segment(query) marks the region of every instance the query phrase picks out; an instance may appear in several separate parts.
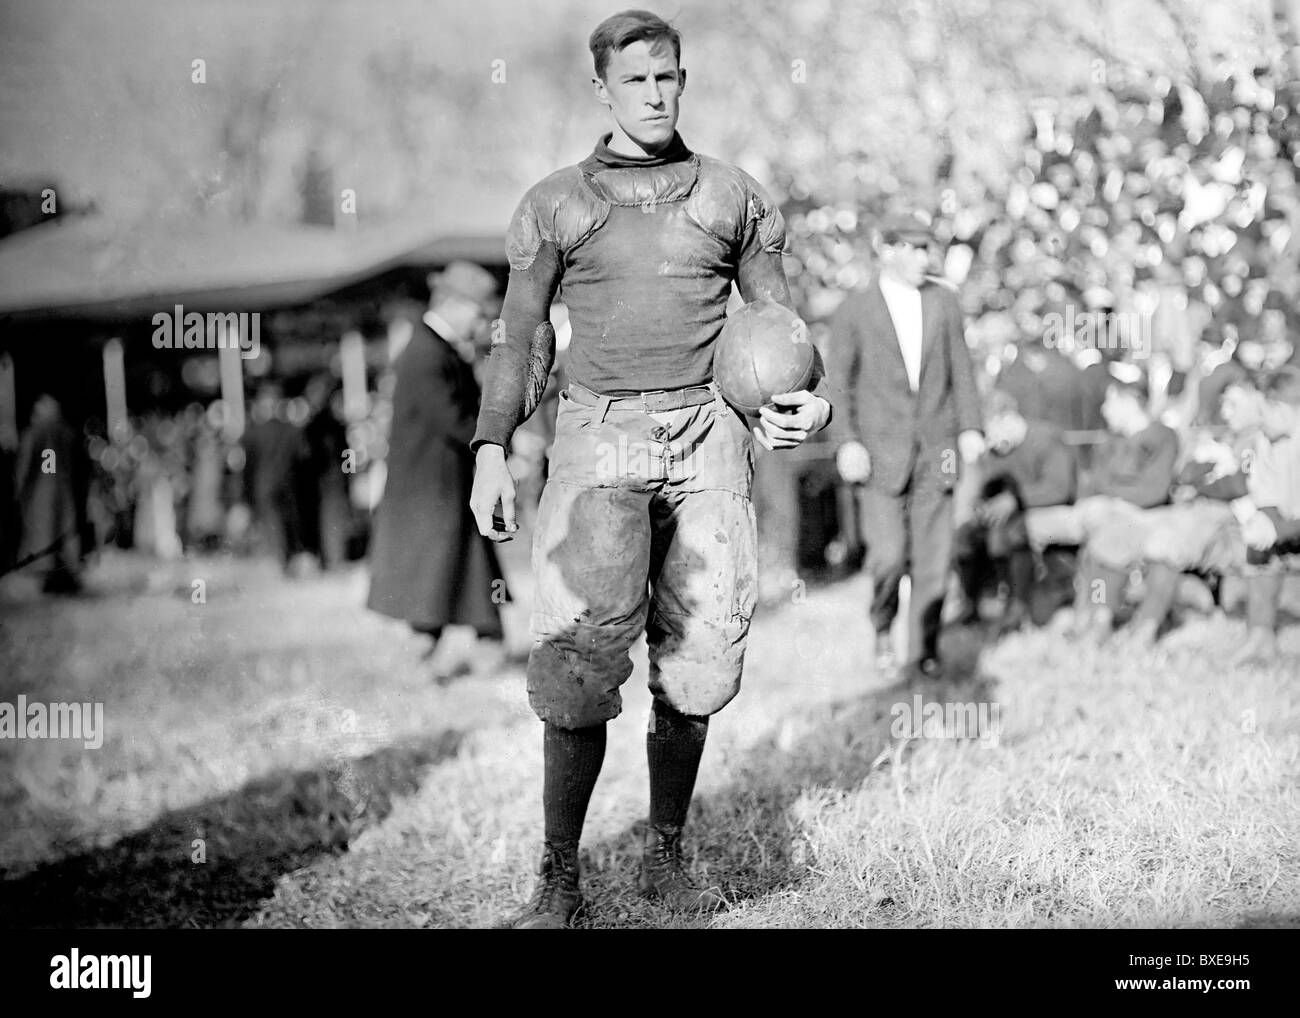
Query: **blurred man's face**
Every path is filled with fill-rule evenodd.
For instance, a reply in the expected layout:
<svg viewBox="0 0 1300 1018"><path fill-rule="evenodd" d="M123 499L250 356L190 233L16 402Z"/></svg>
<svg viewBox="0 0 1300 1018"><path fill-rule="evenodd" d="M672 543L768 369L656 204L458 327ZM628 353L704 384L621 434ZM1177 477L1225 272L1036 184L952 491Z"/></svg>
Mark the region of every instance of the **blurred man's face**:
<svg viewBox="0 0 1300 1018"><path fill-rule="evenodd" d="M44 423L58 420L60 416L60 407L57 401L53 397L46 394L39 397L32 406L31 419L32 423Z"/></svg>
<svg viewBox="0 0 1300 1018"><path fill-rule="evenodd" d="M594 79L597 99L609 108L619 128L631 141L649 155L661 151L673 138L679 114L679 99L685 85L685 70L679 67L671 45L658 39L652 43L641 39L610 55L603 79Z"/></svg>
<svg viewBox="0 0 1300 1018"><path fill-rule="evenodd" d="M1017 411L1005 410L995 414L989 419L986 434L989 447L998 454L1004 454L1019 446L1024 440L1027 430L1027 422Z"/></svg>
<svg viewBox="0 0 1300 1018"><path fill-rule="evenodd" d="M470 348L476 343L476 336L482 325L484 318L481 306L475 301L452 291L436 294L431 302L433 311L451 327L455 335L446 338Z"/></svg>
<svg viewBox="0 0 1300 1018"><path fill-rule="evenodd" d="M1257 390L1244 386L1235 385L1229 387L1223 394L1220 407L1220 414L1224 422L1231 431L1240 433L1259 427L1262 415L1263 399Z"/></svg>
<svg viewBox="0 0 1300 1018"><path fill-rule="evenodd" d="M276 417L280 396L278 392L271 390L260 390L257 395L252 406L252 415L254 420L260 422L270 421Z"/></svg>
<svg viewBox="0 0 1300 1018"><path fill-rule="evenodd" d="M1294 345L1285 337L1269 342L1265 348L1263 359L1264 370L1271 371L1281 367L1289 362L1294 352Z"/></svg>
<svg viewBox="0 0 1300 1018"><path fill-rule="evenodd" d="M882 243L879 247L878 252L882 270L890 274L899 281L914 287L919 287L923 281L929 264L929 251L925 245L915 245L906 241L899 241L894 243Z"/></svg>
<svg viewBox="0 0 1300 1018"><path fill-rule="evenodd" d="M1142 419L1142 407L1136 394L1128 389L1113 386L1107 390L1101 409L1103 418L1111 431L1122 434L1130 433L1138 429Z"/></svg>
<svg viewBox="0 0 1300 1018"><path fill-rule="evenodd" d="M1252 371L1258 371L1263 367L1267 351L1264 345L1254 340L1241 340L1236 349L1236 356L1242 365Z"/></svg>

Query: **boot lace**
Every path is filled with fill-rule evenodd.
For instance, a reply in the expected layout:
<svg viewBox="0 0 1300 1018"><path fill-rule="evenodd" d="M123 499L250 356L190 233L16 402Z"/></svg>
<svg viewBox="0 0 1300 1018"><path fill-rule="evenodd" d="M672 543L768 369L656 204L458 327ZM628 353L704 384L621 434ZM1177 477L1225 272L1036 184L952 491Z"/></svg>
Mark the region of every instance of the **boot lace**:
<svg viewBox="0 0 1300 1018"><path fill-rule="evenodd" d="M534 913L558 913L566 910L567 901L573 897L577 881L577 869L576 860L559 848L548 844L546 848L546 855L541 868L540 878L529 903L528 911Z"/></svg>

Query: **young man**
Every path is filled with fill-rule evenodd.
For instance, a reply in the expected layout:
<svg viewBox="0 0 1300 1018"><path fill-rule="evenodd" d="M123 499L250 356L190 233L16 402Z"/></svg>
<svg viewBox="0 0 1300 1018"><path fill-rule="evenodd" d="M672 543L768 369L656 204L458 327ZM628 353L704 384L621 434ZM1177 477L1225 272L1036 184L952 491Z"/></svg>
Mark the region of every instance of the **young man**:
<svg viewBox="0 0 1300 1018"><path fill-rule="evenodd" d="M1131 623L1129 639L1136 650L1153 644L1173 607L1182 573L1193 572L1228 574L1242 571L1246 551L1233 508L1249 495L1251 463L1259 447L1265 402L1252 375L1242 375L1228 382L1218 407L1208 408L1207 417L1220 417L1229 430L1228 442L1215 441L1204 431L1193 447L1190 460L1180 471L1175 488L1175 504L1150 510L1141 556L1146 568L1143 598Z"/></svg>
<svg viewBox="0 0 1300 1018"><path fill-rule="evenodd" d="M696 888L682 866L681 839L710 717L736 695L756 585L751 429L711 386L711 359L733 281L744 299L791 303L780 257L784 242L783 218L754 180L734 167L691 152L674 130L686 78L677 31L649 11L626 11L602 22L590 37L596 98L612 113L614 127L584 162L556 172L528 191L512 219L506 242L511 271L503 312L504 338L490 359L474 448L477 460L471 505L482 534L504 541L515 528L514 483L504 461L512 431L536 408L554 356L554 334L546 315L560 282L572 325L567 387L560 400L550 475L539 506L533 552L537 590L532 620L534 643L527 669L529 701L544 724L544 845L536 891L515 928L561 928L580 907L578 845L587 807L604 756L606 723L621 711L619 688L632 670L628 650L643 630L647 634L654 705L649 727L650 818L639 881L640 892L675 909L715 909L725 904L717 888ZM827 423L831 407L824 397L803 391L774 397L788 412L764 408L752 435L768 449L796 446Z"/></svg>
<svg viewBox="0 0 1300 1018"><path fill-rule="evenodd" d="M1234 659L1235 663L1270 663L1277 659L1276 628L1278 605L1285 571L1300 564L1300 368L1285 364L1265 378L1260 387L1265 401L1260 429L1268 444L1261 444L1248 475L1249 495L1241 504L1241 535L1245 543L1248 584L1248 639Z"/></svg>
<svg viewBox="0 0 1300 1018"><path fill-rule="evenodd" d="M1031 539L1036 545L1075 544L1083 547L1076 575L1075 635L1103 638L1110 634L1128 570L1140 558L1142 545L1152 526L1144 510L1168 503L1179 449L1177 434L1151 417L1147 407L1149 392L1145 374L1125 364L1132 371L1112 378L1101 407L1109 435L1093 452L1091 465L1080 477L1075 506L1036 510L1026 518Z"/></svg>
<svg viewBox="0 0 1300 1018"><path fill-rule="evenodd" d="M850 295L835 313L827 361L828 372L849 395L832 428L837 440L837 467L845 482L860 485L861 524L873 589L870 617L875 632L877 668L892 668L894 659L889 632L898 610L901 578L909 571L912 579L906 672L909 679L939 674L939 622L949 573L953 535L953 493L961 463L972 464L983 450L981 409L958 301L953 290L927 276L931 238L928 226L914 214L887 217L872 240L880 268L875 278L864 288Z"/></svg>
<svg viewBox="0 0 1300 1018"><path fill-rule="evenodd" d="M1025 523L1026 510L1069 504L1074 498L1074 461L1058 426L1041 420L1030 421L1019 413L1015 398L997 390L990 396L987 432L988 450L978 460L975 471L979 491L971 519L957 529L954 557L966 604L963 622L977 622L979 598L995 572L1004 574L1009 594L1006 610L997 628L1001 634L1022 627L1030 617L1029 603L1033 585L1034 561Z"/></svg>

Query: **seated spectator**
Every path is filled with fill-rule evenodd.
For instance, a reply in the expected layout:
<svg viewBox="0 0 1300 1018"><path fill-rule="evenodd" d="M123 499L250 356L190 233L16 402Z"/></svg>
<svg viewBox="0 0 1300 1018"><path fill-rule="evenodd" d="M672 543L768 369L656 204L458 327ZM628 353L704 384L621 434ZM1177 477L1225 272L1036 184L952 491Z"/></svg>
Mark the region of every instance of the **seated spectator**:
<svg viewBox="0 0 1300 1018"><path fill-rule="evenodd" d="M1091 467L1079 477L1076 505L1041 508L1025 514L1029 536L1034 545L1071 544L1084 546L1076 574L1075 629L1076 634L1109 634L1128 566L1140 556L1147 527L1144 510L1168 503L1178 454L1178 438L1170 428L1154 420L1147 409L1149 392L1145 375L1131 365L1116 365L1101 410L1109 433L1094 452Z"/></svg>
<svg viewBox="0 0 1300 1018"><path fill-rule="evenodd" d="M1152 642L1169 612L1180 572L1191 569L1229 574L1243 573L1247 578L1248 639L1232 663L1271 662L1277 658L1276 617L1285 568L1300 565L1300 368L1285 366L1268 375L1257 391L1249 381L1237 381L1226 390L1221 413L1240 438L1236 467L1226 471L1218 464L1195 486L1200 497L1159 515L1156 526L1149 531L1144 554L1149 563L1147 590L1134 621L1133 641L1141 646Z"/></svg>
<svg viewBox="0 0 1300 1018"><path fill-rule="evenodd" d="M1016 399L1004 391L991 393L987 430L987 449L975 466L978 495L973 508L973 517L956 530L954 551L955 563L967 605L962 622L978 622L979 597L991 582L1001 577L1008 586L1008 603L998 627L999 634L1022 627L1029 618L1029 599L1033 582L1034 560L1025 523L1025 510L1068 504L1073 499L1074 464L1059 427L1042 420L1028 420L1019 413Z"/></svg>
<svg viewBox="0 0 1300 1018"><path fill-rule="evenodd" d="M1207 334L1202 337L1202 355L1196 383L1198 408L1195 417L1196 424L1214 425L1222 422L1223 397L1230 386L1253 377L1259 367L1259 359L1254 356L1256 345L1252 343L1239 343L1233 338L1223 339L1218 332L1207 329Z"/></svg>
<svg viewBox="0 0 1300 1018"><path fill-rule="evenodd" d="M1132 623L1132 639L1137 646L1147 646L1155 640L1172 608L1182 572L1224 574L1241 572L1245 551L1233 504L1248 495L1251 465L1257 453L1265 401L1251 375L1241 375L1231 382L1223 392L1218 413L1230 430L1229 443L1219 442L1203 431L1180 475L1175 491L1176 505L1150 510L1150 528L1141 555L1147 566L1144 597Z"/></svg>
<svg viewBox="0 0 1300 1018"><path fill-rule="evenodd" d="M1262 431L1267 444L1262 443L1248 474L1249 497L1238 503L1248 582L1248 639L1233 663L1270 662L1277 658L1276 625L1282 582L1286 569L1300 567L1300 368L1287 364L1269 375L1261 385L1264 401Z"/></svg>

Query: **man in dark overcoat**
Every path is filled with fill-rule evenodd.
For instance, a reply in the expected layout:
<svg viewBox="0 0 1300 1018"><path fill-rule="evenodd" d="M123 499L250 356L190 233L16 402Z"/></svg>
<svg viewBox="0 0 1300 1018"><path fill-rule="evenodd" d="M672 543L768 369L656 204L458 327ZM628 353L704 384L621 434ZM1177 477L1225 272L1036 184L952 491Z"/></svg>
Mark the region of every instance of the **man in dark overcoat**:
<svg viewBox="0 0 1300 1018"><path fill-rule="evenodd" d="M33 406L30 426L22 437L17 458L17 490L20 512L20 530L19 561L31 560L35 571L42 575L44 592L73 595L81 590L82 535L85 517L85 454L75 430L65 420L58 399L43 392Z"/></svg>
<svg viewBox="0 0 1300 1018"><path fill-rule="evenodd" d="M506 599L502 573L491 542L479 534L468 506L474 463L468 444L474 433L480 395L473 368L476 338L482 335L495 305L497 283L487 270L467 262L454 262L432 278L431 310L414 324L410 339L393 364L396 377L384 494L376 514L371 556L371 584L368 607L430 635L435 644L448 624L471 626L481 638L499 640L503 634L500 605Z"/></svg>

